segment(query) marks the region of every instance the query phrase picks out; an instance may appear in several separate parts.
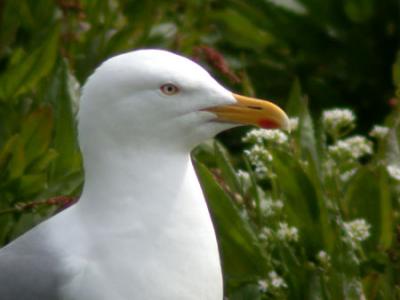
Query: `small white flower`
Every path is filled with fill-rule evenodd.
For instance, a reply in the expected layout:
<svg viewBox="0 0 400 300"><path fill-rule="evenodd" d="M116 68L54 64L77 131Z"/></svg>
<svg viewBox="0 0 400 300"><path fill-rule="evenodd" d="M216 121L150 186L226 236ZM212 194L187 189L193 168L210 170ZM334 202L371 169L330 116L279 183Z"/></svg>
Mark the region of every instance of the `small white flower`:
<svg viewBox="0 0 400 300"><path fill-rule="evenodd" d="M307 160L301 159L299 161L300 165L304 168L308 168L309 166L309 162Z"/></svg>
<svg viewBox="0 0 400 300"><path fill-rule="evenodd" d="M267 177L272 178L277 175L275 175L271 170L270 171L266 165L266 163L270 162L274 159L273 158L271 154L264 146L258 144L254 144L252 148L249 149L244 151L244 154L248 157L250 162L254 168L255 175L259 178L265 178Z"/></svg>
<svg viewBox="0 0 400 300"><path fill-rule="evenodd" d="M370 136L378 139L382 139L388 134L389 130L389 128L384 126L375 125L371 131L369 133Z"/></svg>
<svg viewBox="0 0 400 300"><path fill-rule="evenodd" d="M264 147L257 144L248 150L245 150L244 153L249 159L252 164L254 164L257 162L255 161L260 161L265 162L274 160L273 159L271 153Z"/></svg>
<svg viewBox="0 0 400 300"><path fill-rule="evenodd" d="M262 179L267 178L270 172L268 168L263 164L264 163L258 162L254 164L254 172L257 178Z"/></svg>
<svg viewBox="0 0 400 300"><path fill-rule="evenodd" d="M283 278L278 275L277 274L275 271L270 271L268 275L269 275L270 282L273 287L278 289L281 288L286 288L287 286L287 285L283 279Z"/></svg>
<svg viewBox="0 0 400 300"><path fill-rule="evenodd" d="M278 144L283 144L287 143L288 139L287 135L282 131L280 130L272 130L264 129L264 134L263 136L264 140Z"/></svg>
<svg viewBox="0 0 400 300"><path fill-rule="evenodd" d="M272 234L272 233L271 229L267 227L263 227L261 230L261 232L259 234L259 238L263 241L268 241Z"/></svg>
<svg viewBox="0 0 400 300"><path fill-rule="evenodd" d="M317 256L317 260L323 267L327 267L331 265L330 264L331 259L330 256L324 251L322 250L318 252Z"/></svg>
<svg viewBox="0 0 400 300"><path fill-rule="evenodd" d="M367 140L365 137L356 135L339 141L333 145L329 146L328 150L330 154L341 159L346 158L358 159L368 154L372 154L373 150L371 141Z"/></svg>
<svg viewBox="0 0 400 300"><path fill-rule="evenodd" d="M290 131L294 131L297 130L299 122L299 118L297 117L291 117L293 118L289 118L289 129Z"/></svg>
<svg viewBox="0 0 400 300"><path fill-rule="evenodd" d="M355 174L357 170L358 169L354 168L341 174L340 177L341 181L345 182L352 178Z"/></svg>
<svg viewBox="0 0 400 300"><path fill-rule="evenodd" d="M327 174L332 175L337 168L337 164L332 158L328 158L323 164L323 166Z"/></svg>
<svg viewBox="0 0 400 300"><path fill-rule="evenodd" d="M258 287L259 291L263 292L264 294L268 289L268 282L266 280L262 279L263 280L258 280Z"/></svg>
<svg viewBox="0 0 400 300"><path fill-rule="evenodd" d="M272 205L272 200L269 198L265 198L264 200L263 198L260 204L261 210L262 210L264 215L267 216L271 216L275 213L274 212Z"/></svg>
<svg viewBox="0 0 400 300"><path fill-rule="evenodd" d="M283 278L278 275L275 271L272 271L268 273L268 278L264 279L258 280L258 290L264 293L266 292L271 288L273 293L280 289L287 288L287 285Z"/></svg>
<svg viewBox="0 0 400 300"><path fill-rule="evenodd" d="M279 223L278 227L277 236L280 240L290 242L294 242L298 241L299 237L298 233L298 229L295 227L289 227L287 223Z"/></svg>
<svg viewBox="0 0 400 300"><path fill-rule="evenodd" d="M355 297L356 298L352 297L350 298L353 299L366 300L367 298L364 292L362 282L357 279L358 278L353 277L346 281L343 287L345 295L354 295Z"/></svg>
<svg viewBox="0 0 400 300"><path fill-rule="evenodd" d="M262 129L253 129L249 131L248 131L244 137L242 139L243 142L250 143L256 143L261 144L263 140L262 137Z"/></svg>
<svg viewBox="0 0 400 300"><path fill-rule="evenodd" d="M237 176L240 182L241 181L243 183L248 182L250 179L250 174L247 172L243 170L239 169L236 173Z"/></svg>
<svg viewBox="0 0 400 300"><path fill-rule="evenodd" d="M282 209L284 205L282 201L280 200L275 200L273 201L272 202L272 208L279 211L280 210Z"/></svg>
<svg viewBox="0 0 400 300"><path fill-rule="evenodd" d="M346 129L352 129L355 125L355 121L356 117L352 111L348 109L332 109L323 112L322 121L325 129L328 134L334 135L338 134L341 130Z"/></svg>
<svg viewBox="0 0 400 300"><path fill-rule="evenodd" d="M400 166L394 165L388 165L387 168L387 170L390 176L394 179L398 181L400 181Z"/></svg>
<svg viewBox="0 0 400 300"><path fill-rule="evenodd" d="M281 211L284 205L282 201L280 200L273 200L270 198L263 198L261 202L261 208L265 216L272 216L278 212Z"/></svg>
<svg viewBox="0 0 400 300"><path fill-rule="evenodd" d="M280 130L264 129L254 129L250 131L242 138L243 142L262 144L265 142L269 142L274 143L280 145L284 144L288 141L288 137L287 136L284 132Z"/></svg>
<svg viewBox="0 0 400 300"><path fill-rule="evenodd" d="M351 244L354 245L365 240L370 236L370 232L369 231L371 226L363 219L357 219L352 221L343 223L344 231L345 229L346 234L350 240Z"/></svg>

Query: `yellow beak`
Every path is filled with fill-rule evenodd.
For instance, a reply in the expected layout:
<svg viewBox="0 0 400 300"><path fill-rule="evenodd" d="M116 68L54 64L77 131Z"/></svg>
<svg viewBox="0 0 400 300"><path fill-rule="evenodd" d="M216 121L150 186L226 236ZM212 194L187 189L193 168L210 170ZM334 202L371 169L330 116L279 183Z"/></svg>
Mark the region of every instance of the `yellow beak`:
<svg viewBox="0 0 400 300"><path fill-rule="evenodd" d="M233 123L237 123L247 125L255 125L264 128L279 128L289 130L289 120L287 115L281 108L269 101L233 94L234 98L237 100L237 104L213 107L205 110L216 114L219 121Z"/></svg>

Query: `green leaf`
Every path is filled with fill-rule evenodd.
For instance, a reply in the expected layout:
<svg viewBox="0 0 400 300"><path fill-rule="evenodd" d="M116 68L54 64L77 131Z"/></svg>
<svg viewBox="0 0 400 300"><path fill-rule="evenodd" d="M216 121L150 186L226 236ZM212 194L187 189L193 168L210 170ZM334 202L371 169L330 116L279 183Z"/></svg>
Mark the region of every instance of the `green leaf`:
<svg viewBox="0 0 400 300"><path fill-rule="evenodd" d="M224 34L231 37L230 42L244 48L249 48L253 50L260 51L268 45L273 42L273 37L267 32L262 30L258 27L253 24L251 19L246 18L240 13L233 9L226 9L226 10L217 12L212 15L214 19L221 24L224 29Z"/></svg>
<svg viewBox="0 0 400 300"><path fill-rule="evenodd" d="M6 50L10 49L10 47L15 39L15 37L17 30L20 25L21 21L16 15L18 12L18 1L7 1L0 4L3 5L2 12L2 17L0 20L1 21L0 28L6 28L6 30L0 30L0 59L6 54Z"/></svg>
<svg viewBox="0 0 400 300"><path fill-rule="evenodd" d="M221 144L215 141L214 146L215 152L215 156L217 164L222 173L222 175L224 179L232 190L237 193L243 194L242 188L235 171L228 156L228 154Z"/></svg>
<svg viewBox="0 0 400 300"><path fill-rule="evenodd" d="M392 203L390 188L387 172L386 172L385 168L381 167L378 174L379 178L379 182L380 200L379 202L380 206L380 217L381 221L380 228L380 237L379 242L381 246L385 249L389 249L392 243L393 237L393 224L394 226Z"/></svg>
<svg viewBox="0 0 400 300"><path fill-rule="evenodd" d="M313 183L304 171L297 160L293 159L288 153L278 152L274 154L273 165L281 191L285 203L285 207L288 217L295 226L299 228L302 233L303 242L305 242L310 254L318 250L323 248L324 242L330 237L330 233L328 232L326 227L321 226L324 220L323 215L321 215L321 210L322 202L318 198L318 194Z"/></svg>
<svg viewBox="0 0 400 300"><path fill-rule="evenodd" d="M257 183L256 175L254 173L250 163L247 157L245 156L244 155L244 160L247 171L249 174L250 178L250 182L251 184L249 189L250 193L256 204L256 209L258 222L260 222L261 214L262 214L261 209L261 200L260 193L259 189L260 189Z"/></svg>
<svg viewBox="0 0 400 300"><path fill-rule="evenodd" d="M26 54L24 58L20 60L17 64L9 66L9 68L0 77L0 99L9 101L14 97L35 88L38 83L43 77L47 76L52 69L56 60L59 32L59 27L57 26L51 30L46 40L42 41L42 45L31 52Z"/></svg>
<svg viewBox="0 0 400 300"><path fill-rule="evenodd" d="M319 158L317 144L314 127L313 121L309 111L307 98L302 95L302 91L300 83L298 79L293 82L289 97L286 107L286 112L291 116L299 116L299 123L297 132L295 134L298 141L299 141L301 153L301 158L311 162L312 163L311 167L315 168L315 172L319 173Z"/></svg>
<svg viewBox="0 0 400 300"><path fill-rule="evenodd" d="M392 74L393 82L396 87L398 95L396 96L400 96L400 49L397 53L395 62L394 63L392 67Z"/></svg>
<svg viewBox="0 0 400 300"><path fill-rule="evenodd" d="M14 146L13 152L12 156L8 165L8 178L6 179L11 180L16 179L23 175L26 166L25 155L24 146L22 141L20 137L18 136L13 146Z"/></svg>
<svg viewBox="0 0 400 300"><path fill-rule="evenodd" d="M374 11L374 1L372 0L346 0L344 3L344 9L347 15L350 20L356 23L361 23L367 21L373 15Z"/></svg>
<svg viewBox="0 0 400 300"><path fill-rule="evenodd" d="M64 176L61 176L55 180L48 182L48 187L39 194L36 198L41 199L47 199L53 197L62 195L65 196L79 196L81 193L83 185L83 173L79 170L64 174Z"/></svg>
<svg viewBox="0 0 400 300"><path fill-rule="evenodd" d="M25 149L26 156L25 158L27 166L34 160L45 153L50 143L53 127L52 110L47 107L43 107L35 111L34 111L27 116L26 119L22 121L21 130L20 136L23 141Z"/></svg>
<svg viewBox="0 0 400 300"><path fill-rule="evenodd" d="M400 146L399 139L397 133L398 128L400 128L400 124L396 124L398 125L391 128L390 128L389 132L384 141L384 146L383 148L385 159L388 165L394 165L400 167ZM400 120L396 122L400 122Z"/></svg>
<svg viewBox="0 0 400 300"><path fill-rule="evenodd" d="M250 226L243 220L237 207L218 184L217 184L212 175L204 165L197 163L197 173L203 188L215 225L222 254L224 272L227 280L233 279L240 280L249 280L249 278L255 278L266 275L267 271L266 259L255 235Z"/></svg>
<svg viewBox="0 0 400 300"><path fill-rule="evenodd" d="M55 180L64 176L64 174L73 172L81 169L81 159L77 140L76 125L73 110L73 102L77 103L75 90L71 90L69 69L65 61L59 61L54 78L50 86L48 97L54 108L54 117L55 121L54 126L55 132L52 147L58 154L58 157L53 161L52 166L50 181Z"/></svg>
<svg viewBox="0 0 400 300"><path fill-rule="evenodd" d="M15 239L30 229L35 225L43 221L43 219L40 215L33 213L25 213L21 215L20 216L18 220L15 224L14 224L12 232L10 234L10 238L11 240Z"/></svg>
<svg viewBox="0 0 400 300"><path fill-rule="evenodd" d="M12 136L5 142L5 143L3 147L0 152L0 169L1 171L5 167L9 160L16 146L16 143L18 143L20 138L21 137L17 134Z"/></svg>
<svg viewBox="0 0 400 300"><path fill-rule="evenodd" d="M18 192L17 192L20 198L22 198L26 199L26 198L34 196L34 195L42 190L46 187L47 180L47 176L44 172L40 174L35 174L23 175L20 179L19 187L18 188Z"/></svg>
<svg viewBox="0 0 400 300"><path fill-rule="evenodd" d="M302 95L302 91L299 79L296 78L292 84L290 91L290 93L286 104L285 111L289 116L299 116L302 110L301 108L302 104L301 100L303 96Z"/></svg>
<svg viewBox="0 0 400 300"><path fill-rule="evenodd" d="M0 215L0 245L4 245L14 225L13 218L14 217L10 214L3 214L5 215ZM2 201L0 201L0 210L7 208L9 208L1 205L2 203Z"/></svg>
<svg viewBox="0 0 400 300"><path fill-rule="evenodd" d="M301 99L300 113L299 126L298 130L302 152L305 158L311 158L311 161L319 174L319 159L315 134L313 121L309 112L307 100L304 98Z"/></svg>
<svg viewBox="0 0 400 300"><path fill-rule="evenodd" d="M378 246L387 249L390 245L393 238L393 216L391 208L391 199L388 179L384 168L372 169L364 167L354 177L349 186L344 200L345 206L345 215L347 220L352 220L358 218L364 218L371 226L371 237L364 243L372 250L376 250Z"/></svg>
<svg viewBox="0 0 400 300"><path fill-rule="evenodd" d="M29 169L30 172L35 173L45 171L49 166L54 159L58 157L58 153L53 149L48 149L48 151L44 154L37 160L36 160L33 164Z"/></svg>
<svg viewBox="0 0 400 300"><path fill-rule="evenodd" d="M233 293L229 295L229 299L232 300L258 300L262 299L261 296L258 286L255 284L245 284L245 285L235 289Z"/></svg>

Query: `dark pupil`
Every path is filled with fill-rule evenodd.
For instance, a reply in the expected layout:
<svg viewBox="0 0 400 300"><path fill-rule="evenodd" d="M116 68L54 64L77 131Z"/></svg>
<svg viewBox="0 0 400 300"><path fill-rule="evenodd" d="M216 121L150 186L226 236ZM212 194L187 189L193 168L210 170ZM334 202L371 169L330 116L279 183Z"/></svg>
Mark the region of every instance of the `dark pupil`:
<svg viewBox="0 0 400 300"><path fill-rule="evenodd" d="M167 90L168 92L172 92L173 91L173 87L171 86L167 86Z"/></svg>

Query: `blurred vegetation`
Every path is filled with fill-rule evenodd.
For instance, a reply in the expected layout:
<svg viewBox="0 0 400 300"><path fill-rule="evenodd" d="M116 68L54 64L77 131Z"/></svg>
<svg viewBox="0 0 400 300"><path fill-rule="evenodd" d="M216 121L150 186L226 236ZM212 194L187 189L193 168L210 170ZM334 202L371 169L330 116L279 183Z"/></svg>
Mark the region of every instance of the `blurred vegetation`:
<svg viewBox="0 0 400 300"><path fill-rule="evenodd" d="M76 113L79 108L79 88L100 62L114 54L138 48L165 48L196 59L229 88L246 94L275 99L298 121L298 127L281 143L262 132L260 140L240 139L247 129L240 129L221 135L220 140L232 150L233 156L220 144L205 144L194 151L194 158L217 228L223 260L226 295L232 299L400 299L400 224L399 220L400 182L399 109L400 90L399 5L398 0L254 0L250 1L236 0L137 1L131 0L0 0L0 244L5 244L79 196L83 181L81 162L76 136ZM328 126L327 119L320 118L322 111L333 107L349 107L357 113L357 121L351 120L341 128ZM364 136L376 124L384 124L388 129L387 134L379 136L373 144ZM365 137L355 141L363 152L355 157L349 135L354 128ZM260 157L251 152L256 146L263 150Z"/></svg>

